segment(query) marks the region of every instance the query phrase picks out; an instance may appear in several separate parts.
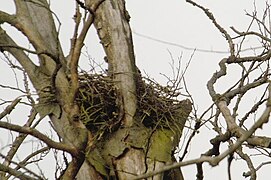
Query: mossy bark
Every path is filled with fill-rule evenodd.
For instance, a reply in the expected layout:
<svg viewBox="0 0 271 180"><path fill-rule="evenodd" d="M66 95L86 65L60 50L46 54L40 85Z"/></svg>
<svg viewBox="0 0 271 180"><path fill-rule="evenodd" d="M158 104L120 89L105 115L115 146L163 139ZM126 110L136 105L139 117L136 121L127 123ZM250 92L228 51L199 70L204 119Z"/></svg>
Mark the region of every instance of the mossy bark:
<svg viewBox="0 0 271 180"><path fill-rule="evenodd" d="M153 171L173 162L173 158L172 154L179 141L180 136L186 120L191 109L191 104L183 105L179 108L185 113L176 117L180 118L180 122L171 124L172 128L157 128L144 126L137 115L138 101L136 94L138 73L135 62L131 30L129 24L129 16L125 8L125 4L124 0L107 0L102 3L95 13L95 18L94 23L107 56L108 62L112 70L112 79L117 91L117 100L116 104L119 110L118 119L120 125L115 131L108 134L98 141L94 141L93 135L78 118L78 112L73 92L71 92L71 83L67 73L67 62L62 51L57 32L49 5L46 0L33 0L29 1L15 0L16 10L16 16L1 13L0 22L7 22L23 33L27 38L36 51L39 61L39 65L35 65L23 49L3 47L0 51L7 51L15 57L27 73L39 96L39 103L36 108L41 117L49 116L53 125L55 130L61 138L63 144L73 147L77 150L72 156L72 160L64 174L61 178L64 179L103 179L107 178L120 179L129 179L143 173ZM0 43L15 47L18 45L0 27ZM85 5L91 8L93 3L97 3L98 0L86 1ZM154 179L163 179L168 173L164 174L156 175Z"/></svg>

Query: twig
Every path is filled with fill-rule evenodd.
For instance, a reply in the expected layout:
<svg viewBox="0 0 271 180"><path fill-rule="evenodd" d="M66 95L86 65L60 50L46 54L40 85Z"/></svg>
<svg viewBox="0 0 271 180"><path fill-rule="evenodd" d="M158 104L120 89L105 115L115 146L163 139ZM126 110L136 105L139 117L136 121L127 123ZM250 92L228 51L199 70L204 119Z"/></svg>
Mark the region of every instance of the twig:
<svg viewBox="0 0 271 180"><path fill-rule="evenodd" d="M16 45L0 44L0 50L3 51L8 51L8 48L12 48L22 50L27 52L31 54L40 55L46 55L50 57L55 60L59 58L57 57L51 53L46 50L40 51L34 51L20 46Z"/></svg>
<svg viewBox="0 0 271 180"><path fill-rule="evenodd" d="M39 154L46 152L50 150L50 147L45 147L43 148L42 148L30 154L26 157L20 162L19 161L19 165L15 168L13 168L17 170L19 169L26 164L28 163L26 162L35 156L37 156Z"/></svg>
<svg viewBox="0 0 271 180"><path fill-rule="evenodd" d="M234 57L235 55L234 44L231 37L223 27L218 24L215 18L211 12L207 9L191 0L187 0L185 1L201 9L205 13L215 26L225 37L228 42L230 50L231 57Z"/></svg>
<svg viewBox="0 0 271 180"><path fill-rule="evenodd" d="M264 165L270 165L271 163L271 161L267 161L269 162L264 162L259 165L259 166L255 168L256 171L260 170ZM247 171L249 172L244 172L243 175L244 177L248 177L252 175L250 174L253 172Z"/></svg>
<svg viewBox="0 0 271 180"><path fill-rule="evenodd" d="M174 163L171 165L164 166L164 167L158 170L148 173L142 174L144 175L138 175L135 179L134 177L135 180L140 179L142 179L154 176L154 175L159 174L172 169L184 166L206 162L209 162L211 166L215 166L219 164L219 162L229 155L230 154L231 154L235 151L241 146L244 141L248 140L249 136L250 138L254 132L265 123L268 122L271 110L271 86L269 86L269 101L265 110L261 116L252 126L249 130L242 134L241 135L239 139L228 149L221 154L215 157L203 156L197 159L195 159L183 162Z"/></svg>
<svg viewBox="0 0 271 180"><path fill-rule="evenodd" d="M252 35L258 36L259 38L269 42L270 44L271 40L271 39L259 33L251 31L247 32L241 32L237 30L233 27L230 27L234 32L241 36Z"/></svg>
<svg viewBox="0 0 271 180"><path fill-rule="evenodd" d="M29 173L27 174L32 175L38 179L43 179L43 178L34 172L30 169L25 166L25 165L12 161L10 161L10 163L17 166L16 168L12 168L13 170L18 171L20 168L23 169L24 174ZM0 177L4 177L4 176L6 172L0 170L1 174ZM13 176L13 175L9 173L6 177L5 175L5 178L8 179L12 176ZM3 166L8 167L9 167L8 165L2 164ZM3 158L5 158L5 156L1 154L0 155Z"/></svg>
<svg viewBox="0 0 271 180"><path fill-rule="evenodd" d="M9 166L10 162L23 142L25 139L27 135L28 134L18 134L20 135L16 137L16 138L12 143L11 147L7 154L5 158L5 162L4 160L3 165ZM37 114L38 113L34 110L32 110L31 115L30 115L28 120L26 124L23 126L27 127L31 126L31 125L33 122Z"/></svg>
<svg viewBox="0 0 271 180"><path fill-rule="evenodd" d="M241 148L238 148L240 149L236 149L238 150L236 151L239 156L246 161L247 165L250 170L249 172L250 172L249 176L251 177L250 180L255 180L257 179L256 176L257 178L256 174L256 170L253 165L251 158L246 154L243 152ZM245 172L243 175L245 177L249 177L245 175Z"/></svg>

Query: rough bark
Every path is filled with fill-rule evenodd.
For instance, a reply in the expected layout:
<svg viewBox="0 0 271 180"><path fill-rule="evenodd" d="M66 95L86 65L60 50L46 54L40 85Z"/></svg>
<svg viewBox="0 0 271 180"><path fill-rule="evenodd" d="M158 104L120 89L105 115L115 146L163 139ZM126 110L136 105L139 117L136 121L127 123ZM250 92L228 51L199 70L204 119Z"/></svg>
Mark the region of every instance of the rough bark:
<svg viewBox="0 0 271 180"><path fill-rule="evenodd" d="M100 38L102 44L106 54L108 62L109 70L112 75L119 92L118 102L121 107L122 105L123 113L119 118L122 118L124 125L128 127L133 125L137 105L136 94L136 88L135 79L136 69L134 53L131 30L129 24L129 17L128 13L125 8L125 2L122 0L113 0L109 1L104 1L95 12L95 18L94 23ZM87 2L87 6L92 7L92 3L96 1Z"/></svg>
<svg viewBox="0 0 271 180"><path fill-rule="evenodd" d="M136 82L135 78L137 74L133 46L131 30L129 24L129 15L125 8L125 2L122 0L112 0L110 1L104 1L100 6L95 13L95 18L94 23L100 38L107 57L109 73L112 77L119 92L118 103L123 110L123 116L119 115L123 123L122 123L127 129L126 133L121 136L116 136L112 138L119 147L124 147L116 154L112 153L111 149L109 150L105 150L105 153L113 157L106 162L109 164L113 161L111 168L116 168L114 175L115 176L120 179L130 179L136 175L151 171L160 168L167 163L171 163L171 154L176 144L172 144L169 146L168 135L164 140L165 144L157 142L161 135L154 136L150 134L144 138L140 134L144 128L134 124L137 120L135 114L137 106L136 91ZM134 133L141 137L141 142L142 146L137 146L131 142L131 146L122 145L124 139L129 136L133 136ZM154 147L159 149L161 145L164 146L170 147L161 154L155 152ZM161 155L169 152L170 155L163 159L159 159L158 155ZM148 148L143 142L151 141L148 139L153 139L152 144ZM86 5L91 9L93 1L86 1ZM179 138L180 136L171 134L170 138ZM157 175L154 179L161 179L164 175ZM148 154L149 149L153 150L152 154ZM159 132L163 135L164 132Z"/></svg>
<svg viewBox="0 0 271 180"><path fill-rule="evenodd" d="M85 127L79 122L74 121L72 112L73 102L70 101L69 82L65 73L66 63L58 38L58 34L56 30L52 16L52 13L46 0L37 0L27 1L15 0L16 10L16 14L8 17L6 21L23 33L28 39L33 46L35 50L33 53L37 54L40 62L38 66L35 65L29 57L25 54L24 49L21 48L1 29L0 41L2 50L11 53L20 63L27 73L39 96L39 103L36 108L42 118L49 115L54 125L54 128L66 144L74 146L78 151L78 155L82 156L80 150L86 146L87 138L87 132ZM77 168L80 168L80 164L77 160ZM72 174L69 178L76 175ZM73 169L72 172L76 172Z"/></svg>
<svg viewBox="0 0 271 180"><path fill-rule="evenodd" d="M120 110L118 120L122 122L120 128L103 141L93 145L92 136L83 124L77 119L78 111L75 101L71 83L68 77L67 70L68 66L60 45L57 32L49 6L46 0L33 0L29 1L19 0L15 0L16 10L16 15L11 15L1 12L0 15L0 23L7 22L23 33L36 50L32 52L36 54L39 60L39 65L35 65L32 61L26 54L27 49L19 47L5 31L0 26L0 47L1 51L7 51L14 56L26 71L39 96L39 103L36 108L41 117L49 116L53 124L55 130L62 139L63 144L71 146L77 150L72 155L72 160L61 179L101 179L107 178L120 179L131 179L137 175L156 170L167 164L173 163L172 156L174 149L178 144L180 136L186 120L191 110L191 105L186 100L183 106L184 113L176 132L168 129L164 130L152 130L140 124L140 120L136 116L137 105L136 90L136 81L137 71L134 54L132 38L129 22L129 16L125 8L125 2L122 0L111 0L102 2L95 12L91 12L94 18L94 23L105 51L113 80L117 89L117 104ZM163 179L176 171L172 171L165 174L156 175L153 179ZM90 11L97 2L97 1L86 1L86 6Z"/></svg>

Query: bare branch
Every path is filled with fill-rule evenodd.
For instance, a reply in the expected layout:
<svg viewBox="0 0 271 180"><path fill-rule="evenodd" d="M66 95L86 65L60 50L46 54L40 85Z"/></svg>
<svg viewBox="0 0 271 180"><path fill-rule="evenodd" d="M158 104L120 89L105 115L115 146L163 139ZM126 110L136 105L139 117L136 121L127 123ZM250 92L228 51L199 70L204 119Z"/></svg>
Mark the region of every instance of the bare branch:
<svg viewBox="0 0 271 180"><path fill-rule="evenodd" d="M0 163L0 171L2 171L10 174L22 180L35 180L35 178L29 177L31 176L26 175L22 172L15 170L12 168L5 166Z"/></svg>
<svg viewBox="0 0 271 180"><path fill-rule="evenodd" d="M270 165L271 163L271 161L267 161L269 162L264 162L259 165L259 166L255 168L256 171L260 170L263 166L268 165ZM251 176L252 172L248 171L249 172L244 172L243 175L244 177L248 177Z"/></svg>
<svg viewBox="0 0 271 180"><path fill-rule="evenodd" d="M227 63L231 64L232 63L250 62L262 62L270 59L271 55L271 51L269 51L265 54L264 54L257 56L240 57L236 58L237 57L232 57L227 60Z"/></svg>
<svg viewBox="0 0 271 180"><path fill-rule="evenodd" d="M236 151L239 156L246 161L247 165L250 170L249 173L250 171L250 176L251 178L249 179L253 180L256 180L256 170L253 165L251 158L246 154L243 152L241 148L238 148L240 149L236 149L238 150ZM245 176L245 174L243 174L243 176L247 177L249 176Z"/></svg>
<svg viewBox="0 0 271 180"><path fill-rule="evenodd" d="M264 21L263 21L258 18L257 18L256 14L257 14L256 6L255 9L253 13L251 14L247 13L246 15L250 17L254 20L256 20L259 25L263 25L262 26L267 33L271 34L270 29L265 25ZM269 7L266 8L265 13L266 14L269 10L270 12L270 7L268 4Z"/></svg>
<svg viewBox="0 0 271 180"><path fill-rule="evenodd" d="M49 147L45 147L43 148L42 148L30 154L26 157L20 162L18 163L17 167L13 168L16 170L18 170L23 167L27 165L28 163L29 165L28 160L32 158L37 155L43 153L50 150L50 149Z"/></svg>
<svg viewBox="0 0 271 180"><path fill-rule="evenodd" d="M49 147L68 152L75 156L76 156L79 154L76 148L70 146L66 144L56 142L50 139L50 138L45 135L41 133L35 129L27 127L22 127L18 125L13 124L5 122L0 122L0 127L14 131L31 135L39 139L48 145Z"/></svg>
<svg viewBox="0 0 271 180"><path fill-rule="evenodd" d="M241 134L239 139L228 149L221 154L215 157L204 156L200 157L200 158L182 162L175 163L171 165L165 166L162 168L158 170L152 172L137 176L135 179L142 179L154 176L154 175L162 173L171 169L172 169L193 164L199 164L205 162L209 162L211 166L215 166L219 164L218 163L230 154L231 154L235 151L241 146L243 142L249 139L255 131L265 123L267 123L269 119L271 110L271 84L269 87L269 102L268 102L265 110L261 116L252 126L248 131L244 132ZM219 107L223 110L225 119L226 119L230 122L232 127L239 129L239 127L228 119L232 117L230 116L229 116L227 111L224 107L225 102L221 101ZM240 133L240 132L241 131L237 132Z"/></svg>
<svg viewBox="0 0 271 180"><path fill-rule="evenodd" d="M16 137L16 138L12 143L12 145L5 158L5 162L4 160L3 165L8 166L16 153L19 148L25 139L27 135L28 134L18 134L20 135ZM27 122L24 126L27 127L31 126L31 125L35 118L37 114L37 112L33 110L31 113L31 114Z"/></svg>
<svg viewBox="0 0 271 180"><path fill-rule="evenodd" d="M23 164L12 161L10 161L10 163L17 166L16 168L12 168L16 171L18 171L20 168L23 169L24 174L26 174L26 173L30 175L32 175L38 179L43 179L43 178L28 168ZM4 179L9 179L12 175L13 174L8 174L6 177L5 175L6 172L2 171L0 171L1 172L1 176L0 177L5 177ZM5 156L1 154L0 155L3 158L5 158ZM1 164L4 166L9 167L8 165Z"/></svg>
<svg viewBox="0 0 271 180"><path fill-rule="evenodd" d="M21 98L16 98L11 104L6 107L4 111L0 113L0 120L8 114L12 113L11 112L19 102L20 102Z"/></svg>
<svg viewBox="0 0 271 180"><path fill-rule="evenodd" d="M27 73L29 75L30 79L33 79L37 76L35 72L37 69L37 67L22 50L16 48L12 48L0 47L0 50L3 51L7 51L13 55L20 63ZM16 43L10 38L2 28L0 28L0 46L10 45L11 46L18 47Z"/></svg>
<svg viewBox="0 0 271 180"><path fill-rule="evenodd" d="M4 49L13 48L22 50L32 54L41 55L46 55L52 58L52 59L56 59L59 57L57 57L51 53L46 50L45 50L38 52L22 47L17 45L1 44L0 45L0 49Z"/></svg>
<svg viewBox="0 0 271 180"><path fill-rule="evenodd" d="M258 79L260 80L255 80L255 81L242 86L225 93L224 96L229 99L231 99L237 95L238 94L246 94L244 93L250 90L260 86L261 85L266 84L268 81L267 77L263 77L263 78Z"/></svg>
<svg viewBox="0 0 271 180"><path fill-rule="evenodd" d="M253 35L257 36L264 40L269 42L270 44L271 40L271 39L259 33L251 31L249 32L241 32L237 30L233 27L230 27L234 32L241 36L252 35Z"/></svg>
<svg viewBox="0 0 271 180"><path fill-rule="evenodd" d="M88 30L93 22L94 19L92 15L89 15L87 20L84 24L83 28L79 36L78 37L74 37L78 34L77 33L76 31L73 38L74 44L74 46L72 46L70 54L71 58L70 63L71 76L72 88L72 98L71 96L72 101L74 101L78 88L78 69L77 71L79 59L85 38L87 34ZM76 26L80 25L79 24L78 20L79 19L77 19ZM78 18L79 18L79 13L77 13L77 18Z"/></svg>
<svg viewBox="0 0 271 180"><path fill-rule="evenodd" d="M25 93L22 89L15 87L9 86L0 84L0 87L3 88L10 89L11 90L15 90L25 94L26 92Z"/></svg>
<svg viewBox="0 0 271 180"><path fill-rule="evenodd" d="M81 53L81 50L84 44L84 41L86 37L88 31L94 20L94 16L95 12L104 0L99 1L96 3L94 3L93 7L85 6L81 1L77 0L76 2L82 7L89 11L90 13L88 16L87 20L84 22L83 27L78 37L77 38L78 28L80 23L81 15L78 7L77 5L76 12L76 13L74 17L75 19L75 27L74 34L72 39L72 43L69 55L70 55L70 66L71 76L72 90L71 95L72 93L71 99L73 103L78 90L78 64Z"/></svg>
<svg viewBox="0 0 271 180"><path fill-rule="evenodd" d="M225 64L226 64L227 60L227 58L222 59L219 63L220 69L220 70L214 73L210 80L207 82L207 86L210 96L211 96L213 101L216 102L219 97L220 99L220 97L216 92L214 89L214 85L219 78L226 75L227 68Z"/></svg>
<svg viewBox="0 0 271 180"><path fill-rule="evenodd" d="M228 42L230 50L230 53L233 58L235 54L234 44L231 37L227 32L222 26L218 24L215 18L211 12L207 9L191 0L187 0L185 1L201 9L205 13L215 26L225 37Z"/></svg>

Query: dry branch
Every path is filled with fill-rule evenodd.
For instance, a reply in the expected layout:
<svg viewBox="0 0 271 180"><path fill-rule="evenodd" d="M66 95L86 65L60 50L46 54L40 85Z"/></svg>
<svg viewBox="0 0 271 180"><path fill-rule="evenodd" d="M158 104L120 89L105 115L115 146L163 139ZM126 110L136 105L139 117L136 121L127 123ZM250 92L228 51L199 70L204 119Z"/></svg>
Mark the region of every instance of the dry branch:
<svg viewBox="0 0 271 180"><path fill-rule="evenodd" d="M185 1L193 5L194 6L195 6L202 10L212 22L215 26L225 37L229 45L230 52L231 56L233 56L234 58L235 52L234 45L233 41L231 37L225 29L218 23L213 15L209 10L209 9L206 8L198 4L191 0L187 0Z"/></svg>
<svg viewBox="0 0 271 180"><path fill-rule="evenodd" d="M17 152L18 150L21 146L23 142L27 136L27 134L24 134L20 133L12 143L12 145L10 149L5 157L5 159L3 163L2 164L6 166L10 166L8 165L12 162L11 161ZM34 120L37 114L37 112L36 111L32 111L27 122L24 126L26 127L30 127ZM19 169L14 168L17 170Z"/></svg>
<svg viewBox="0 0 271 180"><path fill-rule="evenodd" d="M69 146L69 145L57 142L54 141L45 135L35 129L28 127L24 127L17 125L5 122L0 122L0 127L5 129L31 135L42 141L48 145L49 147L68 152L75 156L78 156L79 154L79 153L76 148Z"/></svg>
<svg viewBox="0 0 271 180"><path fill-rule="evenodd" d="M13 175L13 176L18 178L22 180L36 180L36 179L24 174L25 173L15 170L12 168L5 166L0 163L0 171L2 171L10 174Z"/></svg>
<svg viewBox="0 0 271 180"><path fill-rule="evenodd" d="M3 112L0 113L0 120L8 114L10 114L12 111L20 101L22 99L20 98L16 98L12 103L5 108Z"/></svg>
<svg viewBox="0 0 271 180"><path fill-rule="evenodd" d="M269 120L269 118L271 110L271 103L269 105L268 103L266 109L258 120L252 126L246 133L242 134L240 138L227 150L219 155L214 157L207 156L203 156L197 159L190 160L176 163L164 167L158 170L152 172L137 176L135 179L142 179L154 176L154 175L162 173L171 169L177 168L194 164L199 164L205 162L209 162L211 166L215 166L219 164L220 160L221 161L229 155L236 151L242 144L245 141L260 127ZM271 88L270 89L270 95L269 97L271 102Z"/></svg>

